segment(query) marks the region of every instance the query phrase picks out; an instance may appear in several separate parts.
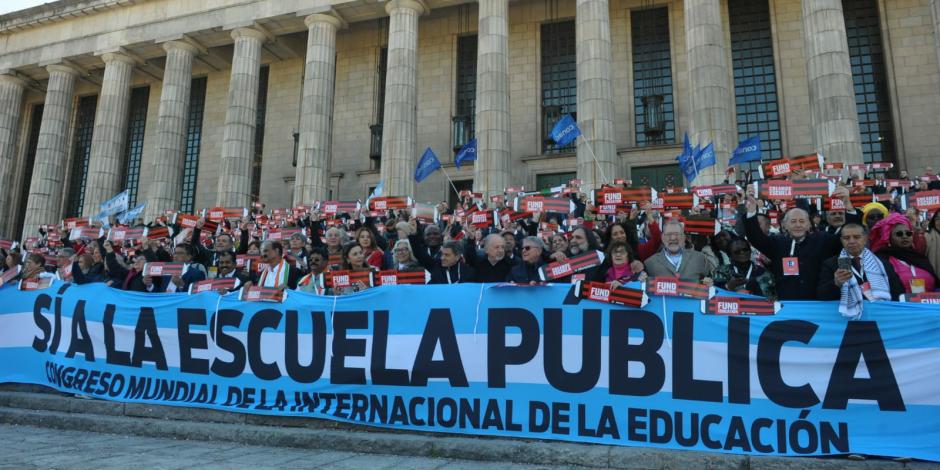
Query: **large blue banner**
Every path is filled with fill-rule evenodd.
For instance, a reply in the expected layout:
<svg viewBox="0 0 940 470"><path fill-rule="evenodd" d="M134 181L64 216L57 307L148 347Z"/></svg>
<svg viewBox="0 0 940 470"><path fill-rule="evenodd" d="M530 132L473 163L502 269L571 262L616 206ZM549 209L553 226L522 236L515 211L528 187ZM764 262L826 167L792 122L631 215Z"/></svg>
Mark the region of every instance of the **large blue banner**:
<svg viewBox="0 0 940 470"><path fill-rule="evenodd" d="M570 286L504 287L490 285L388 286L336 299L290 292L284 303L247 303L213 293L152 295L121 292L99 285L77 286L58 283L40 292L0 288L0 382L34 383L106 400L208 408L249 413L312 417L403 429L764 455L826 455L852 453L940 460L940 306L888 303L866 304L862 320L845 321L833 302L786 302L776 316L726 317L701 314L699 300L655 297L641 310L574 298Z"/></svg>

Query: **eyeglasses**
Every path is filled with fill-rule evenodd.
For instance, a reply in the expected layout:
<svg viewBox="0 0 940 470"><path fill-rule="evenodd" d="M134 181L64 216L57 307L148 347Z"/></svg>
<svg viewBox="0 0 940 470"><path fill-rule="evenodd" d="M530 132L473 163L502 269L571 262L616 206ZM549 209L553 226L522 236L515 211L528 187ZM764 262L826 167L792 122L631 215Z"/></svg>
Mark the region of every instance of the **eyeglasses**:
<svg viewBox="0 0 940 470"><path fill-rule="evenodd" d="M914 233L911 231L899 231L894 233L895 236L900 237L912 237Z"/></svg>
<svg viewBox="0 0 940 470"><path fill-rule="evenodd" d="M401 253L407 252L410 251L406 248L397 248L393 250L396 251L394 252Z"/></svg>
<svg viewBox="0 0 940 470"><path fill-rule="evenodd" d="M534 249L536 249L536 247L532 246L523 246L522 249L522 251L528 251Z"/></svg>

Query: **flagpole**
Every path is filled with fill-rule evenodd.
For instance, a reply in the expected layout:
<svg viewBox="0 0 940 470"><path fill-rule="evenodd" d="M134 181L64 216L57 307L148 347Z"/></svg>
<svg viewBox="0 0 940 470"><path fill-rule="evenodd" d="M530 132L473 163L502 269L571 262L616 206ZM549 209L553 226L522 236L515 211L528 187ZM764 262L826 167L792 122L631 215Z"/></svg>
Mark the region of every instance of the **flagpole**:
<svg viewBox="0 0 940 470"><path fill-rule="evenodd" d="M600 169L601 175L603 179L605 184L609 183L605 173L598 160L588 140L584 137L583 133L578 136L580 136L590 152L595 163L595 168ZM596 184L596 181L593 183ZM596 180L596 174L595 177Z"/></svg>
<svg viewBox="0 0 940 470"><path fill-rule="evenodd" d="M459 192L457 189L452 180L446 171L443 166L440 166L440 169L447 179L451 186L457 196L459 202L460 196Z"/></svg>

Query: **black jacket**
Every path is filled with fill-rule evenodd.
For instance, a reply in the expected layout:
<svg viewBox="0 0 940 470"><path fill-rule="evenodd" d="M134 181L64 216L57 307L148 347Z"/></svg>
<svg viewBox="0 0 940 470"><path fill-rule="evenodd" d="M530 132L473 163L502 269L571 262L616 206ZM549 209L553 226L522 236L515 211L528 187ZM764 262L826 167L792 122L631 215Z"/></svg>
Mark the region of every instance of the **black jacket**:
<svg viewBox="0 0 940 470"><path fill-rule="evenodd" d="M528 284L531 282L543 282L540 277L538 272L543 263L531 264L523 261L512 268L510 272L508 280L515 283L522 284Z"/></svg>
<svg viewBox="0 0 940 470"><path fill-rule="evenodd" d="M442 267L440 260L436 260L429 270L431 277L430 284L447 284L470 283L477 282L477 277L474 269L462 261L448 268Z"/></svg>
<svg viewBox="0 0 940 470"><path fill-rule="evenodd" d="M490 263L489 259L485 256L479 258L473 254L467 255L468 261L472 259L477 275L477 282L484 283L495 283L506 282L509 278L509 274L515 265L505 257L499 260L495 265Z"/></svg>
<svg viewBox="0 0 940 470"><path fill-rule="evenodd" d="M809 232L800 243L796 243L793 256L798 258L799 276L783 276L783 259L789 257L793 239L786 235L765 235L761 230L756 216L745 219L745 227L747 238L754 247L770 259L769 269L774 276L777 293L780 300L816 300L822 261L837 255L843 250L838 236L825 232ZM857 222L857 214L846 214L846 222Z"/></svg>
<svg viewBox="0 0 940 470"><path fill-rule="evenodd" d="M819 283L817 291L817 296L819 300L840 300L841 294L841 289L836 286L834 279L835 271L838 270L838 261L839 255L826 259L822 264L819 276ZM891 263L886 262L879 260L884 267L889 283L889 287L892 301L897 301L900 295L904 294L905 290Z"/></svg>

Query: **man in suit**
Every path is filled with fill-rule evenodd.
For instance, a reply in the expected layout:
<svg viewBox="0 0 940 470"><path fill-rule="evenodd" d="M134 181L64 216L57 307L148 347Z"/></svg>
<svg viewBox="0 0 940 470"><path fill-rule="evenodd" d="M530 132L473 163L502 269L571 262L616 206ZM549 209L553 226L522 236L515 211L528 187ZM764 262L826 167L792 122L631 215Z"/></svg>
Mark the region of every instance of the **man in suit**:
<svg viewBox="0 0 940 470"><path fill-rule="evenodd" d="M165 276L155 279L152 277L147 277L143 280L148 292L164 292L168 293L187 292L192 283L205 280L207 275L205 269L201 264L193 263L192 259L195 252L193 246L187 243L183 243L176 246L174 250L174 262L183 263L183 271L182 275Z"/></svg>
<svg viewBox="0 0 940 470"><path fill-rule="evenodd" d="M806 210L799 208L789 209L783 217L782 226L787 234L773 235L766 235L760 228L756 217L758 205L753 193L753 189L749 188L747 194L745 228L748 241L771 261L768 267L774 276L777 293L780 300L816 300L822 261L838 254L842 248L839 237L825 231L810 232L810 215ZM837 188L832 197L842 199L845 209L845 223L858 222L858 215L851 203L848 190L844 188Z"/></svg>
<svg viewBox="0 0 940 470"><path fill-rule="evenodd" d="M218 271L216 279L222 279L235 278L235 286L227 292L232 292L242 288L246 284L250 286L253 282L252 276L245 272L241 269L236 267L236 262L235 253L228 251L218 252Z"/></svg>
<svg viewBox="0 0 940 470"><path fill-rule="evenodd" d="M662 239L663 249L645 261L645 270L650 277L669 277L678 278L683 281L700 282L710 285L712 274L715 268L703 254L697 251L684 249L686 243L683 223L673 218L664 223L662 230Z"/></svg>
<svg viewBox="0 0 940 470"><path fill-rule="evenodd" d="M523 240L521 254L522 262L512 268L509 275L509 281L518 284L533 284L542 282L538 272L540 267L545 265L542 255L546 249L542 240L534 236L529 236Z"/></svg>
<svg viewBox="0 0 940 470"><path fill-rule="evenodd" d="M280 289L295 289L302 273L291 264L286 261L283 256L283 247L278 241L266 241L261 246L261 255L264 265L261 273L259 277L257 285L261 287Z"/></svg>
<svg viewBox="0 0 940 470"><path fill-rule="evenodd" d="M838 300L843 297L843 291L857 285L867 300L876 301L898 300L899 296L905 292L904 286L901 282L891 263L884 263L867 248L868 237L866 227L856 223L850 223L843 226L841 231L842 253L823 262L819 277L819 284L817 292L819 300ZM839 267L839 257L852 258L852 268L845 269ZM851 282L854 277L855 283Z"/></svg>
<svg viewBox="0 0 940 470"><path fill-rule="evenodd" d="M453 241L448 241L442 245L435 256L429 255L423 244L415 247L414 253L419 262L427 269L431 276L430 284L452 284L476 282L476 272L463 261L463 244ZM411 236L410 239L421 237Z"/></svg>

